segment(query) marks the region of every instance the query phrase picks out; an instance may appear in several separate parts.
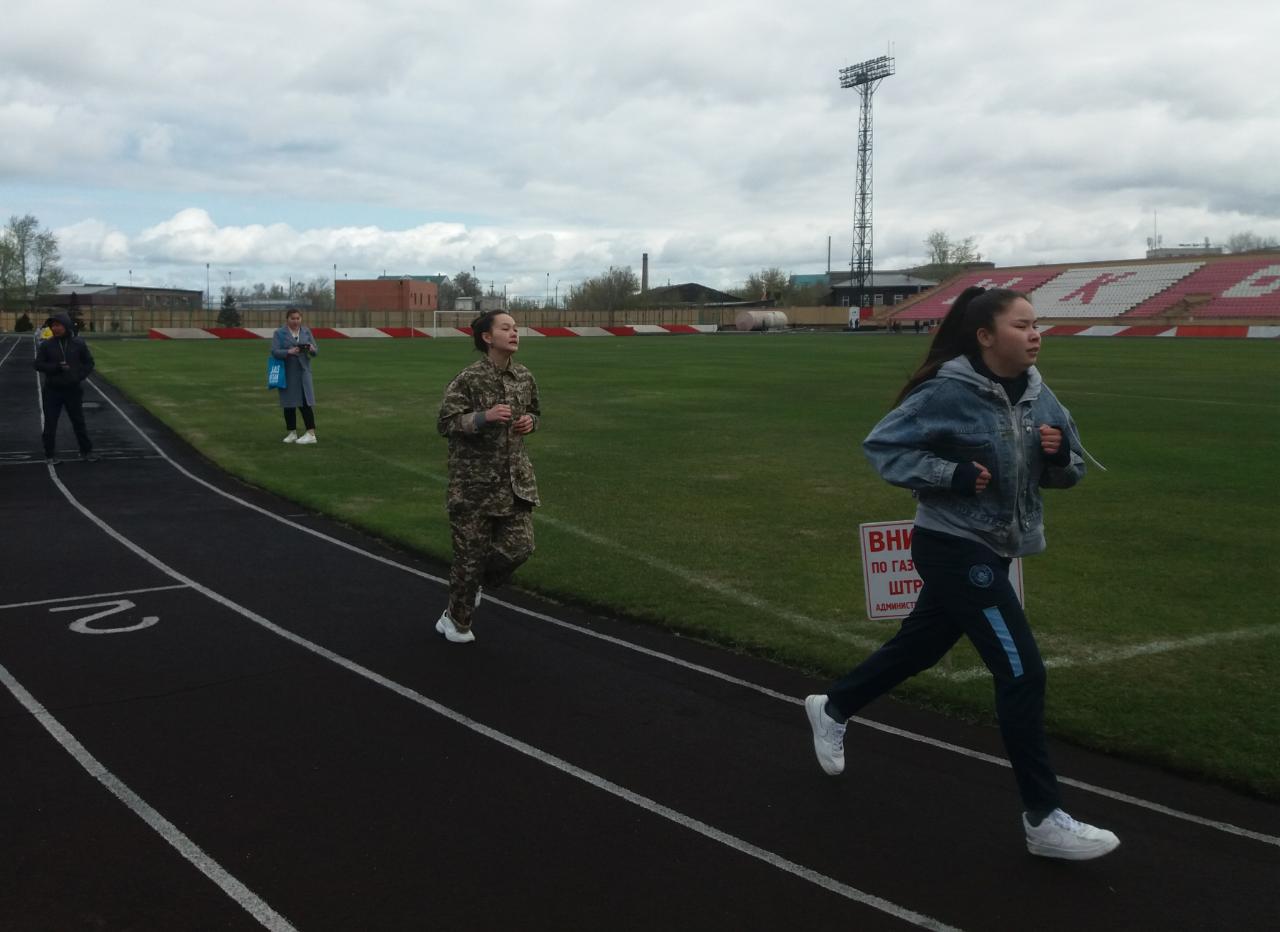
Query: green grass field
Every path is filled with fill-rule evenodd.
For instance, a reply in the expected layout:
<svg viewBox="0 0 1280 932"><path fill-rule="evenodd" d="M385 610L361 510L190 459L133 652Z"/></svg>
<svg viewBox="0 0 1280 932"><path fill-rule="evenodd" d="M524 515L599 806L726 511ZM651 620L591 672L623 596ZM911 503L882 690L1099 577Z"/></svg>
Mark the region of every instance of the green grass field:
<svg viewBox="0 0 1280 932"><path fill-rule="evenodd" d="M859 447L927 346L924 338L906 335L782 334L620 339L527 339L519 357L537 375L543 403L542 430L528 442L545 504L537 513L538 552L517 577L520 585L555 597L666 626L824 674L843 673L894 630L896 623L866 620L857 539L858 523L911 518L912 498L877 479ZM1048 723L1053 734L1102 750L1145 760L1280 798L1280 623L1276 609L1280 588L1280 389L1280 342L1049 338L1040 370L1076 418L1087 447L1110 471L1093 470L1075 490L1046 492L1048 551L1026 562L1027 609L1050 669ZM445 442L434 432L436 409L448 379L476 356L467 340L328 340L315 364L320 445L286 447L276 397L265 389L266 342L99 341L92 343L101 372L227 470L251 482L416 550L448 559L449 539L444 503ZM901 686L898 695L977 720L992 719L991 686L970 646L962 644L935 670Z"/></svg>

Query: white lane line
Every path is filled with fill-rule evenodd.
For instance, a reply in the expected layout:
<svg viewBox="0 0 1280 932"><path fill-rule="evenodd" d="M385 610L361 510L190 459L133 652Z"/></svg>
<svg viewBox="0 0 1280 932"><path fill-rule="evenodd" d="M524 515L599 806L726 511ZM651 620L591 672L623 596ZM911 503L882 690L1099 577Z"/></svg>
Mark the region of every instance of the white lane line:
<svg viewBox="0 0 1280 932"><path fill-rule="evenodd" d="M486 594L486 599L506 609L533 617L548 624L593 637L612 644L792 705L802 706L804 700L699 664L605 634L582 628L557 618L521 607ZM1174 809L1151 801L1068 777L1058 776L1059 782L1090 793L1214 830L1280 847L1280 838ZM899 728L855 715L849 721L868 728L1007 769L1012 767L1007 759Z"/></svg>
<svg viewBox="0 0 1280 932"><path fill-rule="evenodd" d="M15 340L13 344L5 354L3 358L0 358L0 366L4 366L3 365L18 346L20 342L20 338Z"/></svg>
<svg viewBox="0 0 1280 932"><path fill-rule="evenodd" d="M29 607L67 602L77 602L92 599L100 599L117 596L131 595L188 588L185 584L171 585L73 596L17 603L0 604L0 610Z"/></svg>
<svg viewBox="0 0 1280 932"><path fill-rule="evenodd" d="M179 829L145 801L103 765L53 716L20 684L4 666L0 664L0 681L65 750L94 778L148 825L187 860L267 929L282 932L296 932L295 927L220 865Z"/></svg>
<svg viewBox="0 0 1280 932"><path fill-rule="evenodd" d="M48 471L53 482L71 504L112 539L160 571L269 631L365 679L493 741L684 828L798 878L922 928L944 932L959 932L954 927L839 881L693 818L470 718L366 667L278 625L175 570L117 531L75 499L51 466Z"/></svg>
<svg viewBox="0 0 1280 932"><path fill-rule="evenodd" d="M229 500L297 530L374 561L447 587L447 580L410 566L370 552L332 537L312 528L296 523L224 491L191 473L170 457L156 444L95 384L95 388L148 443L175 469L190 479ZM802 699L785 695L756 684L653 650L545 615L485 594L484 598L520 614L548 622L581 635L588 636L689 669L792 704L802 704ZM1252 839L1280 848L1280 837L1267 835L1227 823L1209 819L1096 785L1059 775L1060 782L1089 793L1229 834ZM1011 765L1004 759L859 717L854 717L851 721L905 739L1007 768Z"/></svg>

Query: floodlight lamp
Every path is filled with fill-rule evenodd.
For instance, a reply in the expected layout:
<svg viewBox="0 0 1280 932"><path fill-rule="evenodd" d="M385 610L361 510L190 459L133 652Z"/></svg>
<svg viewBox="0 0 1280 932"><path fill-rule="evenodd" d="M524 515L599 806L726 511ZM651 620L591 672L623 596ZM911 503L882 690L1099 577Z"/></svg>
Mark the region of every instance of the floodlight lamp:
<svg viewBox="0 0 1280 932"><path fill-rule="evenodd" d="M840 70L840 80L842 89L865 85L895 74L895 63L893 58L889 56L882 56Z"/></svg>

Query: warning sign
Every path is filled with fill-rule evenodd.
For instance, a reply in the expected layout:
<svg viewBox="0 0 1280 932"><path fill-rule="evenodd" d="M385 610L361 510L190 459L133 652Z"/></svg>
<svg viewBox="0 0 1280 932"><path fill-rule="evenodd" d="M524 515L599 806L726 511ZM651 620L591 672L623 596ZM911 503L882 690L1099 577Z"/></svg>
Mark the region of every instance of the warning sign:
<svg viewBox="0 0 1280 932"><path fill-rule="evenodd" d="M914 566L911 555L913 521L863 523L859 526L867 617L872 620L902 618L912 611L923 583ZM1025 605L1022 559L1013 559L1009 568L1010 581L1021 602Z"/></svg>

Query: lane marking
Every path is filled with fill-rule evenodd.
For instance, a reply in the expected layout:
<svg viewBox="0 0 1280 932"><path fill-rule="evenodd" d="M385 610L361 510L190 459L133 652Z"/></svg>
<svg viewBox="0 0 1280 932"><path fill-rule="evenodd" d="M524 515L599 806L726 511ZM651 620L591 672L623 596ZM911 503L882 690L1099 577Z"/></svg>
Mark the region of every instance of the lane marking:
<svg viewBox="0 0 1280 932"><path fill-rule="evenodd" d="M226 499L304 533L371 560L444 586L449 585L445 579L352 545L312 528L294 522L231 494L196 476L174 460L137 426L115 402L95 384L93 386L116 410L175 470ZM802 699L785 695L756 684L650 649L548 616L485 594L484 598L517 613L548 622L579 634L605 641L628 650L644 653L672 664L738 685L743 688L793 704L803 704ZM1280 837L1263 834L1225 822L1209 819L1080 780L1059 775L1059 782L1089 793L1225 833L1280 847ZM855 716L851 721L904 739L1006 768L1011 766L1007 760L926 736Z"/></svg>
<svg viewBox="0 0 1280 932"><path fill-rule="evenodd" d="M95 603L64 605L50 608L48 612L79 612L87 609L100 608L105 610L80 617L69 625L69 629L77 633L95 635L128 633L144 629L159 622L158 616L145 616L135 624L118 627L91 627L90 622L124 612L136 607L133 601L124 598Z"/></svg>
<svg viewBox="0 0 1280 932"><path fill-rule="evenodd" d="M149 826L205 876L220 888L264 927L275 932L296 932L295 927L220 865L171 822L162 815L103 765L0 664L0 680L15 697L80 766Z"/></svg>
<svg viewBox="0 0 1280 932"><path fill-rule="evenodd" d="M0 358L0 366L4 366L3 365L18 346L22 338L16 338L13 344L5 354L3 358Z"/></svg>
<svg viewBox="0 0 1280 932"><path fill-rule="evenodd" d="M702 665L612 636L579 627L563 620L527 609L486 594L486 599L503 608L527 615L557 627L583 634L779 701L802 707L804 700ZM1280 836L1274 836L1177 810L1161 804L1072 778L1059 775L1058 782L1099 796L1225 833L1280 847ZM1008 759L975 750L859 716L852 716L849 721L874 730L1007 769L1012 769Z"/></svg>
<svg viewBox="0 0 1280 932"><path fill-rule="evenodd" d="M598 789L731 849L819 887L922 928L942 932L959 932L957 928L844 883L662 804L464 715L321 645L276 624L172 568L117 531L79 502L62 483L54 469L49 466L48 475L69 503L112 539L152 566L221 605L286 640L480 735Z"/></svg>
<svg viewBox="0 0 1280 932"><path fill-rule="evenodd" d="M16 603L0 604L0 610L32 607L52 604L83 601L89 599L103 599L118 596L134 595L190 588L184 584L170 585L100 593L64 597Z"/></svg>

